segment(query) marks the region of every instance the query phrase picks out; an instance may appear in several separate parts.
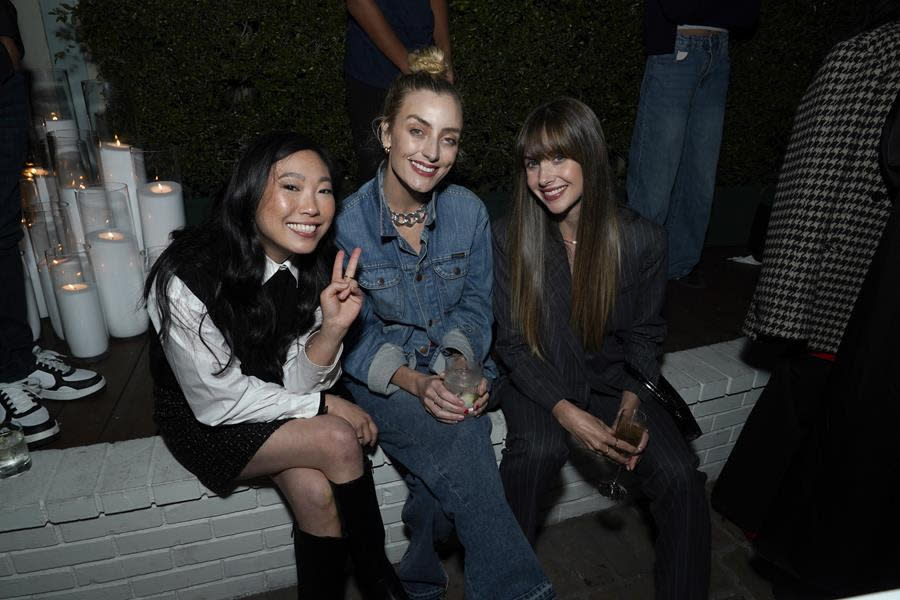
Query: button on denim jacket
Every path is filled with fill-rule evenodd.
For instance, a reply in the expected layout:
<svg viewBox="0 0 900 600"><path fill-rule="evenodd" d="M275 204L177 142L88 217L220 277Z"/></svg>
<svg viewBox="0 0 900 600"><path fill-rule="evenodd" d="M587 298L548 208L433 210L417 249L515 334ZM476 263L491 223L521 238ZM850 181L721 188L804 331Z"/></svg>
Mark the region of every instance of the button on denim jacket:
<svg viewBox="0 0 900 600"><path fill-rule="evenodd" d="M436 189L426 207L427 214L418 256L395 229L382 191L383 165L377 176L343 201L335 223L337 245L349 254L356 246L362 249L356 278L365 295L364 304L353 328L346 338L343 365L345 373L368 386L372 392L388 395L400 388L389 382L396 369L405 365L412 369L426 365L431 372L438 373L445 368L445 351L454 350L463 354L469 362L484 363L489 352L492 323L492 260L489 217L483 204L477 196L463 187L450 185ZM485 364L486 378L493 372L493 364Z"/></svg>

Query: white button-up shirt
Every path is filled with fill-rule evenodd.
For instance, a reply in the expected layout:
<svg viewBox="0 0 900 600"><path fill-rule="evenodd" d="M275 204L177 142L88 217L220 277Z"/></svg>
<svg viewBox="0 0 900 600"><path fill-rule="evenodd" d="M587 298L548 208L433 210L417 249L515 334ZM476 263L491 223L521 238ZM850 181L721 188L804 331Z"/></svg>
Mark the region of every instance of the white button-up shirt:
<svg viewBox="0 0 900 600"><path fill-rule="evenodd" d="M227 361L230 350L221 333L210 318L205 318L207 311L205 306L180 278L172 275L167 292L171 318L163 349L174 374L196 418L206 425L219 425L246 422L266 422L286 418L303 418L315 416L318 412L321 391L329 389L341 375L340 362L343 346L339 348L333 363L327 366L315 365L306 354L306 343L322 324L322 308L317 308L312 329L296 338L289 347L283 369L283 386L243 374L237 357L221 374L216 374ZM296 280L298 276L297 268L288 261L280 265L267 257L263 281L267 281L280 269L288 268ZM148 297L148 312L156 330L160 327L160 312L155 302L155 284ZM202 330L202 342L198 333Z"/></svg>

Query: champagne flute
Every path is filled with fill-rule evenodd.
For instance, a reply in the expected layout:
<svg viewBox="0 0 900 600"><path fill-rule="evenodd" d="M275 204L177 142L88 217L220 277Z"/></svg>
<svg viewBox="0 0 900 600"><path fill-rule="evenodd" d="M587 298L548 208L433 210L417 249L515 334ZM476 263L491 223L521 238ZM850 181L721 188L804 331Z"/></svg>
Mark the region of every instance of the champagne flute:
<svg viewBox="0 0 900 600"><path fill-rule="evenodd" d="M635 408L621 408L616 418L614 434L616 438L621 440L636 448L639 446L644 434L647 430L645 413ZM603 495L613 500L621 500L628 496L628 490L618 480L623 464L617 463L616 473L613 478L600 483L599 490ZM614 448L618 453L628 458L633 455L619 448Z"/></svg>

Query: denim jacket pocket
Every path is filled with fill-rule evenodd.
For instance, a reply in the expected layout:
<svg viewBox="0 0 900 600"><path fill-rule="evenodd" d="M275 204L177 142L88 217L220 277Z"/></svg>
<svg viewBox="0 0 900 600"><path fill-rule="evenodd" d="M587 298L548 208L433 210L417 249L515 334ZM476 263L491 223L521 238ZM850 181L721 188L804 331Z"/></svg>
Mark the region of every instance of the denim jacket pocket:
<svg viewBox="0 0 900 600"><path fill-rule="evenodd" d="M438 260L433 263L434 270L438 277L442 291L445 312L448 312L459 303L464 288L469 265L469 252L459 252Z"/></svg>
<svg viewBox="0 0 900 600"><path fill-rule="evenodd" d="M357 276L358 283L366 292L373 305L374 312L382 319L388 321L400 320L403 313L403 300L401 286L402 273L398 267L378 267L372 268L363 266Z"/></svg>

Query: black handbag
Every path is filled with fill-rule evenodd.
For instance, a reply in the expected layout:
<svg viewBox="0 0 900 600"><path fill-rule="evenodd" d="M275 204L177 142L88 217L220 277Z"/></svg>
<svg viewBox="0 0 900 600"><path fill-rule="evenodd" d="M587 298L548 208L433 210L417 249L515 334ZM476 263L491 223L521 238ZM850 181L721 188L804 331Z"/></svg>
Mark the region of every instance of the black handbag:
<svg viewBox="0 0 900 600"><path fill-rule="evenodd" d="M699 437L703 433L686 403L670 383L660 374L657 385L653 383L636 368L630 364L625 363L625 371L643 385L654 399L671 415L677 426L686 440L691 441Z"/></svg>

